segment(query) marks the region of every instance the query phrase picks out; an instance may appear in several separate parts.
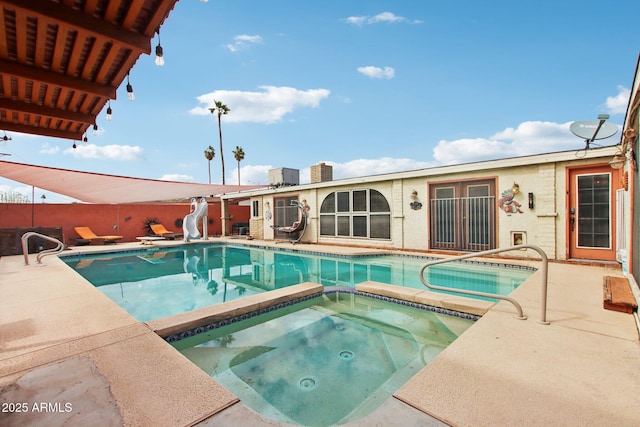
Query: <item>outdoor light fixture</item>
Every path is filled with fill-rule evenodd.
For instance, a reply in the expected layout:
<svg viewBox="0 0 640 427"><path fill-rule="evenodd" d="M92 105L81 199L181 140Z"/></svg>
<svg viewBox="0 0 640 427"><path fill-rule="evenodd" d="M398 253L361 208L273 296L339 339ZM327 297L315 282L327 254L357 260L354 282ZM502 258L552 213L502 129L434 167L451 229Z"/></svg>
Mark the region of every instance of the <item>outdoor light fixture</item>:
<svg viewBox="0 0 640 427"><path fill-rule="evenodd" d="M158 66L163 66L164 64L163 49L160 42L160 32L159 30L157 31L158 37L158 44L155 49L155 55L156 53L155 60L155 64Z"/></svg>
<svg viewBox="0 0 640 427"><path fill-rule="evenodd" d="M85 146L86 145L88 141L88 136L87 138L86 133L83 138L83 142Z"/></svg>
<svg viewBox="0 0 640 427"><path fill-rule="evenodd" d="M625 156L620 153L616 153L613 158L609 163L609 164L611 168L616 170L620 169L624 166L625 162L626 161Z"/></svg>
<svg viewBox="0 0 640 427"><path fill-rule="evenodd" d="M92 132L94 136L98 134L98 127L97 123L94 123L93 126L93 132Z"/></svg>
<svg viewBox="0 0 640 427"><path fill-rule="evenodd" d="M108 107L106 111L106 117L105 115L106 120L111 121L112 119L112 109L110 105L110 101L109 99L108 106Z"/></svg>
<svg viewBox="0 0 640 427"><path fill-rule="evenodd" d="M73 149L75 150L77 147L75 140L72 146Z"/></svg>
<svg viewBox="0 0 640 427"><path fill-rule="evenodd" d="M126 89L128 98L132 101L135 100L135 97L132 86L130 83L129 78L129 74L127 74L127 82Z"/></svg>
<svg viewBox="0 0 640 427"><path fill-rule="evenodd" d="M531 209L535 208L534 207L534 194L533 192L529 192L528 195L528 207Z"/></svg>

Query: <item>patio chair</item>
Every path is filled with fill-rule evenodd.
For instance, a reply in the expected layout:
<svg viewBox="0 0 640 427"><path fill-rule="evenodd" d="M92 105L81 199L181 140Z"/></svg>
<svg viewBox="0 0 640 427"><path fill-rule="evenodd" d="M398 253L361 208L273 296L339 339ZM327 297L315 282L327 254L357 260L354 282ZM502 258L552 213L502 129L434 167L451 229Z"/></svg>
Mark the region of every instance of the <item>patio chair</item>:
<svg viewBox="0 0 640 427"><path fill-rule="evenodd" d="M111 235L98 236L88 227L74 227L75 231L81 238L90 242L94 240L104 240L104 244L115 243L119 240L123 239L123 236Z"/></svg>
<svg viewBox="0 0 640 427"><path fill-rule="evenodd" d="M165 238L171 240L175 239L176 234L172 231L166 229L163 224L159 224L157 223L155 224L150 224L150 227L153 233L157 236Z"/></svg>
<svg viewBox="0 0 640 427"><path fill-rule="evenodd" d="M298 221L293 222L291 226L281 226L271 225L272 229L277 232L285 233L291 237L285 241L289 241L295 243L299 242L303 235L306 229L306 212L304 212L301 217Z"/></svg>

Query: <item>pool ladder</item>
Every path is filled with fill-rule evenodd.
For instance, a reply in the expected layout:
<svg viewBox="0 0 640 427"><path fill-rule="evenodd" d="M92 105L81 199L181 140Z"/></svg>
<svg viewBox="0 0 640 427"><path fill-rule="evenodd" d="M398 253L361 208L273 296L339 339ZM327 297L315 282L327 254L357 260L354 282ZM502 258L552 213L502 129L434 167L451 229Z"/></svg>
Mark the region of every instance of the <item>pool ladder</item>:
<svg viewBox="0 0 640 427"><path fill-rule="evenodd" d="M28 252L28 239L31 237L36 236L41 238L52 242L57 244L56 248L48 249L42 251L38 253L37 258L37 263L41 264L41 260L44 256L56 254L61 252L65 249L65 245L59 240L55 238L35 232L31 231L32 232L27 232L22 235L21 240L22 247L25 261L25 265L29 265Z"/></svg>
<svg viewBox="0 0 640 427"><path fill-rule="evenodd" d="M522 245L517 245L506 248L502 248L467 254L450 258L436 260L426 263L421 269L419 275L422 282L427 288L444 291L492 298L505 300L514 305L518 313L516 318L523 320L527 318L523 313L522 307L516 300L507 296L496 294L467 290L437 286L429 284L424 277L424 271L431 266L459 260L504 252L508 251L524 249L532 249L538 252L542 259L542 296L541 305L542 303L541 318L537 322L544 325L550 324L546 319L547 292L548 272L548 259L546 254L539 246L530 244L524 244Z"/></svg>

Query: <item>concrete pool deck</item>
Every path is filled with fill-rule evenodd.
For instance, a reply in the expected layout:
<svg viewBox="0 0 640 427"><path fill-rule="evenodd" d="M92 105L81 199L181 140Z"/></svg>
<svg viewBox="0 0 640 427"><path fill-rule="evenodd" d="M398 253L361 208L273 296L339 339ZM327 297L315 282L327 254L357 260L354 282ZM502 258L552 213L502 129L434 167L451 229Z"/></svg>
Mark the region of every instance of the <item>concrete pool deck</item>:
<svg viewBox="0 0 640 427"><path fill-rule="evenodd" d="M511 295L520 302L528 319L514 319L514 307L504 301L490 307L484 316L370 416L349 425L422 426L454 425L459 426L530 425L597 426L636 426L640 420L640 344L634 315L603 309L602 286L603 276L619 276L621 269L550 262L547 315L548 325L539 325L541 295L539 270ZM0 405L0 425L189 426L257 426L282 424L260 417L154 333L151 325L137 321L55 257L45 257L40 265L31 254L29 267L21 255L0 258ZM345 254L379 253L378 250L316 245L272 245L276 247ZM140 243L123 243L116 245L71 248L70 253L140 248ZM273 242L232 240L228 242L269 246ZM182 242L162 241L153 245L176 245ZM386 292L402 292L384 286Z"/></svg>

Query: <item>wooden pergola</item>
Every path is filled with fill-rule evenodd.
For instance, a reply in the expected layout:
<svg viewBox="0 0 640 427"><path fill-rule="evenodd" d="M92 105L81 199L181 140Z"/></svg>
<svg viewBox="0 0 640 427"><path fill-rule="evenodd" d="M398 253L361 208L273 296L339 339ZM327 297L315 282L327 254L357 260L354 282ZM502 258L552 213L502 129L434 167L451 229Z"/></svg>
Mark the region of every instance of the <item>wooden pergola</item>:
<svg viewBox="0 0 640 427"><path fill-rule="evenodd" d="M116 98L116 91L142 53L150 55L152 39L179 0L0 0L0 130L70 139L80 141L87 130L96 123L96 117L110 100Z"/></svg>

